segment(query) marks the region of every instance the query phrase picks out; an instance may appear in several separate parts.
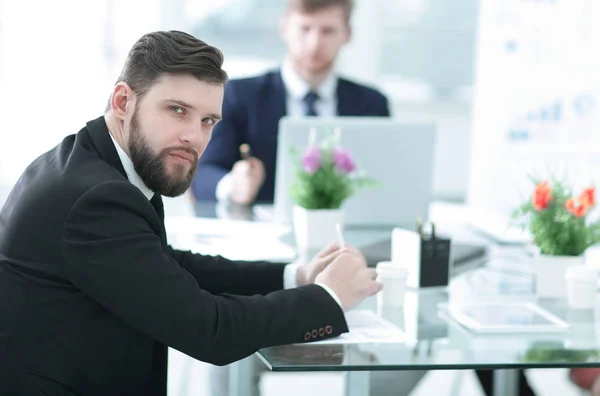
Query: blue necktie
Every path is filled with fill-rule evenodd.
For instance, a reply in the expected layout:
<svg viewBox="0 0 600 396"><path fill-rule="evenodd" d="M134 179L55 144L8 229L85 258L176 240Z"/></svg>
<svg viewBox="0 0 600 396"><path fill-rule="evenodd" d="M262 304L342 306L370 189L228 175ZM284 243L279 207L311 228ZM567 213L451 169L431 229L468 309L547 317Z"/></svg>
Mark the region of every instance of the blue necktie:
<svg viewBox="0 0 600 396"><path fill-rule="evenodd" d="M316 107L315 109L315 104L319 98L318 94L314 91L310 91L304 96L303 101L305 105L305 115L308 116L317 116Z"/></svg>

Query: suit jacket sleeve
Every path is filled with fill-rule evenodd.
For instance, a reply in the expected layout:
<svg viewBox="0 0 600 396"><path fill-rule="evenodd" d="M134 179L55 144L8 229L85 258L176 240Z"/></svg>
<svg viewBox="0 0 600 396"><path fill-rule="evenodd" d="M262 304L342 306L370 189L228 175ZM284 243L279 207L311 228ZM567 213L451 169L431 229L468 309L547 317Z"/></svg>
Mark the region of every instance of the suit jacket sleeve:
<svg viewBox="0 0 600 396"><path fill-rule="evenodd" d="M226 85L222 109L223 118L214 128L211 139L199 161L198 168L192 187L193 194L197 200L212 201L216 200L216 187L220 180L232 169L235 162L241 159L239 152L239 146L246 140L247 120L241 98L236 92L234 82Z"/></svg>
<svg viewBox="0 0 600 396"><path fill-rule="evenodd" d="M240 295L266 294L283 289L284 263L279 264L264 262L250 262L232 261L220 256L207 256L174 249L168 246L167 251L179 264L195 278L201 288L213 294L230 293Z"/></svg>
<svg viewBox="0 0 600 396"><path fill-rule="evenodd" d="M380 93L378 93L378 98L374 102L376 105L376 114L379 116L388 117L390 116L389 103L389 102L386 96Z"/></svg>
<svg viewBox="0 0 600 396"><path fill-rule="evenodd" d="M255 296L213 295L201 288L194 276L169 255L159 236L161 222L149 203L145 204L139 190L126 181L108 181L88 189L74 204L64 225L61 242L66 272L73 285L119 318L158 341L202 361L220 365L228 364L248 356L263 347L300 342L338 335L348 330L341 309L322 287L312 285Z"/></svg>

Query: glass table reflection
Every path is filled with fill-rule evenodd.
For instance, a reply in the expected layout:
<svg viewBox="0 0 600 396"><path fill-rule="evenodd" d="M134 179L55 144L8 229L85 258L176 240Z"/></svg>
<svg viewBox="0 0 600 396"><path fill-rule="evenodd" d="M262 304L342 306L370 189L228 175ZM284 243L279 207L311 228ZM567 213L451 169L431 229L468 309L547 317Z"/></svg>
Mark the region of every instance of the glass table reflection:
<svg viewBox="0 0 600 396"><path fill-rule="evenodd" d="M534 281L531 268L531 256L521 248L493 244L486 240L491 249L484 267L475 267L454 277L447 288L433 288L408 291L403 308L378 306L376 297L367 299L356 309L370 309L407 333L411 341L403 343L309 344L286 345L262 349L257 354L271 371L278 372L302 372L337 371L346 373L345 395L364 396L369 395L369 372L393 371L432 370L495 369L494 395L517 395L517 369L544 368L600 367L600 346L597 327L598 308L591 311L576 311L568 309L564 300L538 300L534 293ZM568 330L562 333L483 335L472 333L453 320L444 309L445 304L458 301L474 302L501 301L535 302L569 324ZM195 207L196 216L252 221L261 220L255 208L198 203ZM358 247L389 236L389 230L355 230L345 233L348 242ZM457 231L461 238L468 234L467 241L482 241L471 233L452 229L453 240ZM236 370L244 371L243 361L234 366L232 376L234 382L245 375L238 376ZM240 391L247 388L242 380L235 389Z"/></svg>
<svg viewBox="0 0 600 396"><path fill-rule="evenodd" d="M495 270L491 268L481 268L469 272L454 279L449 287L408 291L403 307L378 306L376 298L367 299L359 308L372 310L407 333L411 341L403 343L299 344L260 349L259 356L271 371L346 371L355 389L346 389L348 395L368 395L368 372L373 371L496 369L495 395L516 395L516 369L543 368L600 367L600 346L597 328L597 310L585 311L569 310L564 300L538 300L533 293L533 278L526 273L520 274ZM500 301L536 302L540 306L568 323L569 327L565 332L556 333L476 334L465 328L453 319L446 310L447 302Z"/></svg>

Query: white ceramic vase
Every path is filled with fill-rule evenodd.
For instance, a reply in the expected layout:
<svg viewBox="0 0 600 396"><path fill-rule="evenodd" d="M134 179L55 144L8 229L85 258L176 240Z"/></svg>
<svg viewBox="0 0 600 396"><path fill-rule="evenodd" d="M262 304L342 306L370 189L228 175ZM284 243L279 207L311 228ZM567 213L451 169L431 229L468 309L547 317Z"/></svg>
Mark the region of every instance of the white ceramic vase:
<svg viewBox="0 0 600 396"><path fill-rule="evenodd" d="M302 251L321 249L330 243L336 241L337 237L336 230L336 224L338 223L343 226L344 218L344 211L341 209L308 209L295 205L293 209L293 225L296 243L297 248Z"/></svg>
<svg viewBox="0 0 600 396"><path fill-rule="evenodd" d="M549 298L566 298L566 285L565 274L568 268L572 266L584 264L584 256L556 256L537 253L534 259L535 289L538 297Z"/></svg>

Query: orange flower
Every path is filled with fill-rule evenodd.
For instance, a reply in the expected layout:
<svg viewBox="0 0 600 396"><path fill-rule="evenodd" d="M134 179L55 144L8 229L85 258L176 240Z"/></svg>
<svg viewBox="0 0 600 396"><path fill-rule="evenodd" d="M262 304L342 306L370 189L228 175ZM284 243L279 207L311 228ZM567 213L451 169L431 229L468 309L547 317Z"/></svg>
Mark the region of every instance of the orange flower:
<svg viewBox="0 0 600 396"><path fill-rule="evenodd" d="M565 208L575 216L578 217L584 217L586 214L589 208L580 201L580 199L569 198L565 203Z"/></svg>
<svg viewBox="0 0 600 396"><path fill-rule="evenodd" d="M547 208L549 203L552 199L552 190L546 181L543 182L538 184L534 192L533 199L533 205L536 210L540 211Z"/></svg>
<svg viewBox="0 0 600 396"><path fill-rule="evenodd" d="M595 206L595 190L594 186L589 188L585 189L582 193L579 198L578 198L582 205L586 207L586 210L588 210L594 206Z"/></svg>

